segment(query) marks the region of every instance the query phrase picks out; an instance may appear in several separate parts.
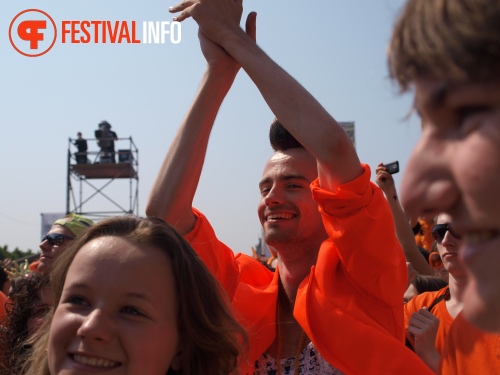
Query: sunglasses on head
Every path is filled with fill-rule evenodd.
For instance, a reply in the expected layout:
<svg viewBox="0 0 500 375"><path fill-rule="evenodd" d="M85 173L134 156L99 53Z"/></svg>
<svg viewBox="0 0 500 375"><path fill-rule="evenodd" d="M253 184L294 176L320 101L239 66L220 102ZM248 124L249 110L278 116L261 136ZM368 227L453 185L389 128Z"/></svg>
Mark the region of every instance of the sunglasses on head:
<svg viewBox="0 0 500 375"><path fill-rule="evenodd" d="M441 257L438 252L431 252L429 255L429 265L434 269L440 269L443 265L443 263Z"/></svg>
<svg viewBox="0 0 500 375"><path fill-rule="evenodd" d="M52 246L59 246L66 240L73 240L74 238L75 237L70 237L62 234L56 233L51 233L42 238L42 242L47 241Z"/></svg>
<svg viewBox="0 0 500 375"><path fill-rule="evenodd" d="M437 224L432 227L432 236L437 243L441 244L445 236L448 231L452 234L452 236L458 239L461 239L461 237L452 231L449 225L450 224Z"/></svg>

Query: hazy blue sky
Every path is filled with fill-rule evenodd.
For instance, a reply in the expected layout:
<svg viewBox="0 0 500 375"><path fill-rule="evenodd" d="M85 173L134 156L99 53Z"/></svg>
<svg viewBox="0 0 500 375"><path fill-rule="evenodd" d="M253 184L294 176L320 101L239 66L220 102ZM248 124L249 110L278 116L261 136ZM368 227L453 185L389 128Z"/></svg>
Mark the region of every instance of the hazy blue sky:
<svg viewBox="0 0 500 375"><path fill-rule="evenodd" d="M40 213L64 212L66 205L66 179L68 139L80 131L90 139L100 120L107 120L120 137L132 137L139 150L139 213L143 216L148 193L169 144L196 91L206 65L198 45L196 24L192 19L182 23L182 42L176 45L61 44L60 35L53 49L44 56L33 58L24 57L11 47L8 36L9 24L18 12L35 7L49 13L60 28L61 20L91 20L170 21L168 7L176 3L162 0L137 1L127 0L100 0L72 1L54 0L17 2L9 0L0 5L0 104L0 148L1 182L0 207L0 245L37 250L41 231ZM404 119L411 106L411 96L400 97L388 78L386 63L386 47L396 15L404 2L400 0L320 0L315 2L287 0L249 0L244 3L244 18L250 10L257 10L257 37L259 45L312 93L338 121L354 121L356 125L356 142L360 159L374 169L378 162L399 160L403 170L419 132L418 119ZM244 72L240 72L220 111L210 142L206 162L195 203L211 220L220 238L236 251L249 253L261 233L256 208L259 198L258 184L264 164L271 153L267 138L268 127L274 116ZM118 199L128 195L128 182L110 184L110 194Z"/></svg>

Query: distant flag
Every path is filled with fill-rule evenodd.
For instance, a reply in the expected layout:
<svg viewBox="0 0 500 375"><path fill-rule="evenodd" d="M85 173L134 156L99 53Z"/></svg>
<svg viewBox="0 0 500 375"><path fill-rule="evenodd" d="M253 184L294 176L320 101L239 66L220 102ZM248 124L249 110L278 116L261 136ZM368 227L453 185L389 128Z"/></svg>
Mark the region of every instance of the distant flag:
<svg viewBox="0 0 500 375"><path fill-rule="evenodd" d="M355 123L353 122L339 122L339 123L341 126L346 132L352 141L354 145L354 147L356 147L355 138Z"/></svg>

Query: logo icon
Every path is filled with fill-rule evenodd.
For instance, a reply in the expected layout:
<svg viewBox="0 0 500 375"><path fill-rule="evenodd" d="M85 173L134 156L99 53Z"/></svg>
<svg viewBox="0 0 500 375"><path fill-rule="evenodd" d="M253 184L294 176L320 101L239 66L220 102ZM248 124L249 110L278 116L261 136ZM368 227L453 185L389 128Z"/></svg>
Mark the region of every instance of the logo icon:
<svg viewBox="0 0 500 375"><path fill-rule="evenodd" d="M46 54L54 45L57 38L57 30L55 22L46 12L36 9L28 9L17 14L11 22L9 29L9 38L12 45L16 51L25 56L32 57L36 57Z"/></svg>

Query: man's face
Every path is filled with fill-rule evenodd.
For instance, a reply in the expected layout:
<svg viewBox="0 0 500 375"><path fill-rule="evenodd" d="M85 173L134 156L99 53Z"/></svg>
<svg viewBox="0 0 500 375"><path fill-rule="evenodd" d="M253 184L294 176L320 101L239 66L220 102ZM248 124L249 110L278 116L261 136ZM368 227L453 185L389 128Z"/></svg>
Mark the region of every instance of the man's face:
<svg viewBox="0 0 500 375"><path fill-rule="evenodd" d="M469 281L464 297L464 313L469 320L481 328L491 331L500 331L500 230L500 82L472 83L452 86L443 81L420 78L415 81L415 103L424 123L421 138L415 147L402 182L402 201L407 213L412 216L428 216L443 212L449 213L453 222L452 227L464 240L459 253L468 271Z"/></svg>
<svg viewBox="0 0 500 375"><path fill-rule="evenodd" d="M261 194L261 198L258 208L258 215L264 230L266 243L274 247L281 253L285 249L300 246L305 251L312 249L318 250L321 243L327 236L318 209L317 203L313 200L309 185L317 176L317 167L315 158L305 149L295 148L282 152L276 152L266 164L259 187Z"/></svg>
<svg viewBox="0 0 500 375"><path fill-rule="evenodd" d="M76 236L68 229L65 226L56 224L57 225L53 225L47 235L56 234L60 234L66 238L61 237L55 241L45 239L39 245L41 250L40 261L38 267L38 271L45 273L49 272L55 260L61 253L71 242Z"/></svg>
<svg viewBox="0 0 500 375"><path fill-rule="evenodd" d="M458 258L459 248L463 245L463 240L457 237L448 229L440 242L437 242L437 249L443 263L444 268L454 277L460 277L465 276L465 272L463 264ZM437 218L436 224L446 224L450 225L452 223L452 219L448 214L442 213Z"/></svg>

